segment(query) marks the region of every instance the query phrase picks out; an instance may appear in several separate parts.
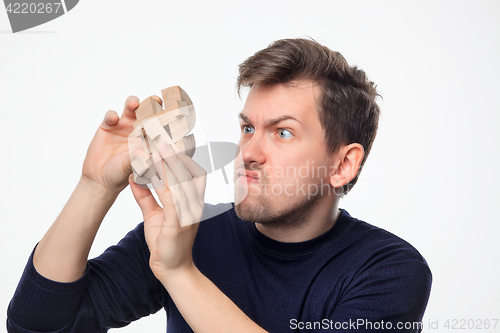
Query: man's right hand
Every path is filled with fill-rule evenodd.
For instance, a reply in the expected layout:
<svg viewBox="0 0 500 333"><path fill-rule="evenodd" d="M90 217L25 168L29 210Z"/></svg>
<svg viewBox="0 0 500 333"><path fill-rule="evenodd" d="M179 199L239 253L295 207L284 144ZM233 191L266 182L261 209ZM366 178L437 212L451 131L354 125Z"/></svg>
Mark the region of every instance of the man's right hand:
<svg viewBox="0 0 500 333"><path fill-rule="evenodd" d="M125 188L128 183L128 177L132 173L129 156L128 139L130 134L133 130L133 124L136 120L135 110L139 105L138 97L132 96L126 100L122 116L118 117L115 111L108 111L97 131L88 149L84 162L81 178L71 196L59 215L37 246L33 259L33 263L37 271L43 276L54 281L65 282L75 281L82 276L87 264L88 254L96 234L107 212L114 202L119 192Z"/></svg>
<svg viewBox="0 0 500 333"><path fill-rule="evenodd" d="M75 281L82 276L87 264L88 255L96 234L106 214L118 195L128 184L128 178L132 171L129 154L129 136L133 130L133 124L136 120L135 110L139 105L138 97L132 96L126 100L122 116L118 117L115 111L107 112L88 149L84 162L81 178L71 196L59 215L37 246L33 259L34 268L43 276L54 281L65 282ZM157 95L152 97L161 104L161 100Z"/></svg>
<svg viewBox="0 0 500 333"><path fill-rule="evenodd" d="M128 184L128 178L132 171L130 161L128 145L128 138L133 129L133 123L136 121L135 110L139 105L139 99L134 96L129 96L126 101L123 112L120 118L115 111L108 111L105 115L103 122L99 127L88 149L84 162L82 172L82 180L91 186L101 190L118 193L124 189Z"/></svg>

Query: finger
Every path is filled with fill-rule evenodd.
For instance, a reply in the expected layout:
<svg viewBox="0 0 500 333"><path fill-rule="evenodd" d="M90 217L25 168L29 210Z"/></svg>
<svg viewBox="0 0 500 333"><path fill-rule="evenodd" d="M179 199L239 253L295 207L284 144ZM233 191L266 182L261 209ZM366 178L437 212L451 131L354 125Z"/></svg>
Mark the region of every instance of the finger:
<svg viewBox="0 0 500 333"><path fill-rule="evenodd" d="M163 206L163 210L165 215L165 224L173 226L180 226L179 222L180 220L180 209L177 200L173 196L170 190L166 188L164 184L161 183L158 177L155 175L151 178L151 183L157 194L159 199Z"/></svg>
<svg viewBox="0 0 500 333"><path fill-rule="evenodd" d="M153 196L150 190L139 187L129 176L129 181L130 185L133 195L141 210L142 211L144 220L147 220L153 213L154 215L155 210L161 209L161 208L156 201Z"/></svg>
<svg viewBox="0 0 500 333"><path fill-rule="evenodd" d="M107 129L117 124L119 120L119 118L116 112L112 110L108 111L107 111L104 117L102 124L103 127Z"/></svg>
<svg viewBox="0 0 500 333"><path fill-rule="evenodd" d="M188 171L189 171L193 178L200 177L205 177L207 176L207 172L197 163L190 157L187 155L183 154L179 154L178 156L179 158L185 166Z"/></svg>
<svg viewBox="0 0 500 333"><path fill-rule="evenodd" d="M163 144L159 151L163 159L171 172L175 178L176 184L180 185L174 190L183 191L188 202L190 202L198 197L195 185L192 181L193 179L192 175L180 159L172 150L168 144ZM177 197L180 201L185 199L181 197ZM169 183L169 187L170 185L173 183Z"/></svg>
<svg viewBox="0 0 500 333"><path fill-rule="evenodd" d="M152 98L156 101L161 105L163 104L162 101L162 100L159 96L155 95L152 95L151 98Z"/></svg>
<svg viewBox="0 0 500 333"><path fill-rule="evenodd" d="M167 167L175 177L176 181L176 185L172 185L171 181L168 186L174 197L179 201L180 213L179 218L182 226L198 222L203 209L203 200L200 201L197 189L194 182L191 174L180 159L171 149L169 145L163 144L159 151Z"/></svg>
<svg viewBox="0 0 500 333"><path fill-rule="evenodd" d="M129 118L135 120L136 118L135 113L135 109L139 106L140 102L139 103L139 98L135 96L129 96L126 100L124 107L124 109L122 114L122 118Z"/></svg>
<svg viewBox="0 0 500 333"><path fill-rule="evenodd" d="M157 152L156 152L151 155L151 158L156 171L160 178L163 183L164 184L168 187L170 187L178 184L176 179L170 169L165 163Z"/></svg>
<svg viewBox="0 0 500 333"><path fill-rule="evenodd" d="M179 185L177 180L175 176L165 162L157 152L152 154L153 167L154 166L157 173L160 177L163 183L159 181L158 177L153 176L152 179L152 184L155 189L163 190L162 186L166 186L174 203L176 213L179 221L183 218L189 219L191 215L187 201L185 196L184 189ZM164 211L172 210L172 208L169 208L164 205ZM158 182L157 184L153 183L155 177ZM160 197L160 201L162 200Z"/></svg>
<svg viewBox="0 0 500 333"><path fill-rule="evenodd" d="M182 156L179 156L174 153L173 152L168 144L163 144L159 151L162 157L176 179L177 183L181 185L185 192L186 197L194 209L193 200L199 201L198 198L198 192L194 182L193 181L193 176L190 171L190 168L194 170L195 174L201 175L203 170L201 167L198 169L195 162L189 164L189 168L183 163L184 159L181 160Z"/></svg>
<svg viewBox="0 0 500 333"><path fill-rule="evenodd" d="M190 157L184 154L178 156L182 162L193 177L193 181L195 185L198 197L198 202L203 205L204 202L204 195L206 187L206 180L207 172L200 166Z"/></svg>
<svg viewBox="0 0 500 333"><path fill-rule="evenodd" d="M199 177L193 178L190 169L194 169L197 175L201 175L203 169L199 170L196 166L198 165L188 157L185 159L181 156L174 155L166 159L167 164L176 178L184 193L185 199L180 197L181 203L181 208L184 199L189 208L194 219L198 219L201 218L204 204L204 197L206 177ZM184 161L188 161L188 165L184 165ZM190 160L193 163L189 163ZM181 222L185 222L182 219Z"/></svg>
<svg viewBox="0 0 500 333"><path fill-rule="evenodd" d="M159 153L174 175L177 180L179 184L190 181L193 177L184 164L174 152L169 144L163 143L159 149Z"/></svg>

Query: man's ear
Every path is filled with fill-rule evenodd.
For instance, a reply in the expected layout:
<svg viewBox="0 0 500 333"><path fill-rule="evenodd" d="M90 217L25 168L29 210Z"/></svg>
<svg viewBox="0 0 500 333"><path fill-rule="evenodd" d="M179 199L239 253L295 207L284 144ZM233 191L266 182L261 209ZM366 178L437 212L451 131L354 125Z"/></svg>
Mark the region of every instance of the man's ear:
<svg viewBox="0 0 500 333"><path fill-rule="evenodd" d="M336 164L337 164L335 173L330 176L330 182L333 187L339 188L345 185L355 178L359 170L362 161L364 156L364 151L363 146L357 143L353 143L343 147L341 147L337 153Z"/></svg>

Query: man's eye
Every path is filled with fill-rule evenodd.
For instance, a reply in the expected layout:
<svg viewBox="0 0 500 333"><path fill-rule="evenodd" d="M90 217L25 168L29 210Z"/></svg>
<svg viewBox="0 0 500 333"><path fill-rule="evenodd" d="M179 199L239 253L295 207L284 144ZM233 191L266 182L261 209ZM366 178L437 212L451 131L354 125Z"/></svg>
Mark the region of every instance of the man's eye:
<svg viewBox="0 0 500 333"><path fill-rule="evenodd" d="M278 132L279 137L282 138L288 138L293 137L293 134L289 131L285 129L280 129Z"/></svg>
<svg viewBox="0 0 500 333"><path fill-rule="evenodd" d="M245 134L249 134L254 133L255 129L254 131L254 128L248 125L244 125L243 128L243 133Z"/></svg>

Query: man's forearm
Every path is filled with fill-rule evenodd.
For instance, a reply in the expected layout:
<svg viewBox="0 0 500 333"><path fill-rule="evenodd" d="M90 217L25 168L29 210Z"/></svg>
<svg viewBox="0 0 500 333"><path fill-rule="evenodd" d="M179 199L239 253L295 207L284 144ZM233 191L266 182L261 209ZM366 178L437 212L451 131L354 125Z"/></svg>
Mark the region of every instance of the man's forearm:
<svg viewBox="0 0 500 333"><path fill-rule="evenodd" d="M266 332L254 322L242 311L207 278L193 265L193 267L161 281L167 290L182 315L186 321L195 332Z"/></svg>
<svg viewBox="0 0 500 333"><path fill-rule="evenodd" d="M89 252L95 236L104 217L119 193L110 192L82 178L79 182L60 214L37 246L33 259L34 266L41 275L52 280L62 282L72 282L81 277L85 269Z"/></svg>

